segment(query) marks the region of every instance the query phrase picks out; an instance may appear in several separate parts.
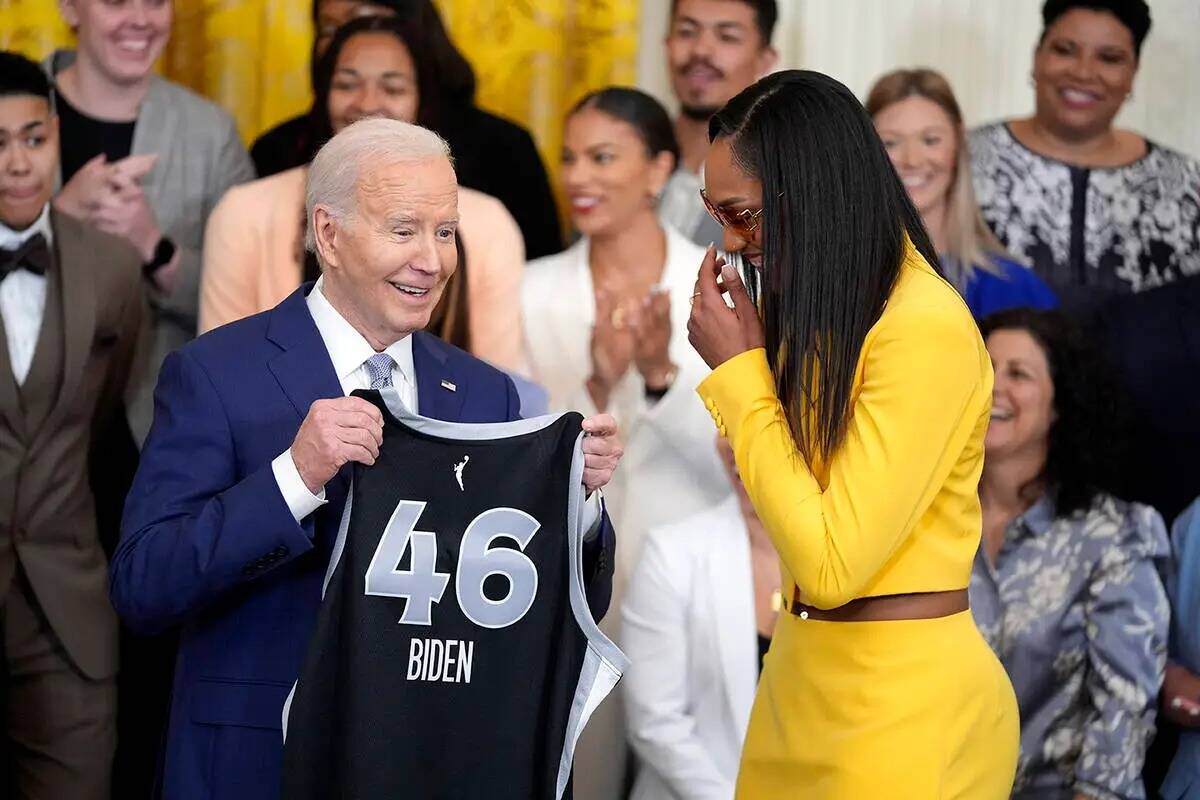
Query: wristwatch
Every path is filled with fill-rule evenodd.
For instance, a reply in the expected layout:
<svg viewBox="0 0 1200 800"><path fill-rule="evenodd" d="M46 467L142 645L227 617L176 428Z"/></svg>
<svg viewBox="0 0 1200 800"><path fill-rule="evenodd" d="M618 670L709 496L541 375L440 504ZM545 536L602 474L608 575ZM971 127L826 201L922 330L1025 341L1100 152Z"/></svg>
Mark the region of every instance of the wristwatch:
<svg viewBox="0 0 1200 800"><path fill-rule="evenodd" d="M159 240L155 248L153 257L142 265L143 276L149 280L161 268L169 264L174 257L177 250L176 246L165 234Z"/></svg>
<svg viewBox="0 0 1200 800"><path fill-rule="evenodd" d="M644 390L647 397L654 400L662 399L671 388L677 375L678 371L676 367L672 365L663 373L658 381L652 386L649 382L645 382Z"/></svg>

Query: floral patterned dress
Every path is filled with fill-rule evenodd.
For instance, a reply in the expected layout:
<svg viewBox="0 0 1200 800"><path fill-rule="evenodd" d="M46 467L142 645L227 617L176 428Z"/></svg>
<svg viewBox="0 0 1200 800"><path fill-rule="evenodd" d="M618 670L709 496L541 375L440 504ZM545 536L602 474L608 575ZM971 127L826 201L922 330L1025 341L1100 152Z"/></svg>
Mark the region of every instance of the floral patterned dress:
<svg viewBox="0 0 1200 800"><path fill-rule="evenodd" d="M994 566L980 549L975 562L970 587L970 601L976 624L1007 670L1018 699L1021 722L1021 748L1013 796L1022 800L1070 800L1076 793L1100 800L1140 800L1145 797L1141 776L1145 754L1153 736L1156 700L1164 672L1170 611L1160 575L1170 551L1163 519L1152 508L1100 495L1087 510L1059 517L1048 494L1010 525Z"/></svg>
<svg viewBox="0 0 1200 800"><path fill-rule="evenodd" d="M988 125L971 132L970 147L974 183L983 217L1002 243L1047 282L1067 308L1087 307L1110 295L1141 292L1200 272L1200 162L1147 140L1147 154L1128 165L1103 169L1082 168L1039 155L1018 142L1004 122Z"/></svg>

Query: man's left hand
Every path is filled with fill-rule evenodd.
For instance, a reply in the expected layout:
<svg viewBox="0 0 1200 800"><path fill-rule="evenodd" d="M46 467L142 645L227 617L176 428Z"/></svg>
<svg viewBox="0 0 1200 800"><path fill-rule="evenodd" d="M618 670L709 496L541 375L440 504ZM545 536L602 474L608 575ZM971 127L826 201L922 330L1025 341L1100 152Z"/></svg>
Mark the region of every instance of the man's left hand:
<svg viewBox="0 0 1200 800"><path fill-rule="evenodd" d="M584 420L582 424L585 435L582 445L584 456L583 483L589 493L602 488L610 482L614 471L623 454L623 446L615 419L610 414L600 414Z"/></svg>

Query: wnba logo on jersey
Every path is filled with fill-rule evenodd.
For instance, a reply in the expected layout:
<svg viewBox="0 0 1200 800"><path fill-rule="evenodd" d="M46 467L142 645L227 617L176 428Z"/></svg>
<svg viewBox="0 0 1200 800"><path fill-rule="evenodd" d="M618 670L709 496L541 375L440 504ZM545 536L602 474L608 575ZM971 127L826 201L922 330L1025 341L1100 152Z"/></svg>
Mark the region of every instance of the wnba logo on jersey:
<svg viewBox="0 0 1200 800"><path fill-rule="evenodd" d="M520 621L534 604L539 583L537 567L523 551L542 525L532 516L517 509L502 507L482 512L469 524L460 541L455 578L456 601L464 616L478 627L489 629L506 628ZM365 595L405 599L405 608L398 622L403 625L432 626L433 606L441 602L452 575L436 570L438 544L435 532L415 530L427 504L423 502L404 500L398 504L384 530L364 577ZM470 682L474 650L473 641L414 638L410 643L407 680ZM485 579L497 576L507 581L507 594L498 600L487 596L484 589ZM512 539L519 549L492 546L500 538ZM406 552L410 555L408 569L398 569ZM469 458L465 458L454 470L459 477Z"/></svg>
<svg viewBox="0 0 1200 800"><path fill-rule="evenodd" d="M459 487L461 491L465 491L463 480L463 473L466 466L470 460L470 456L464 456L463 460L455 464L453 468L453 471Z"/></svg>

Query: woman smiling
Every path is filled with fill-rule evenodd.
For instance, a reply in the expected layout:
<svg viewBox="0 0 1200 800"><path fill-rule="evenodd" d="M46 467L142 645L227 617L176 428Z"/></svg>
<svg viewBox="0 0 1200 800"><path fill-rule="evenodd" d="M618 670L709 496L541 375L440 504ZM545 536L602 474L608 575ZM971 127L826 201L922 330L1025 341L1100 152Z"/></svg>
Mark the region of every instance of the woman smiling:
<svg viewBox="0 0 1200 800"><path fill-rule="evenodd" d="M1154 729L1156 699L1163 679L1169 618L1167 600L1158 572L1170 552L1163 520L1152 507L1119 501L1111 493L1123 456L1113 445L1118 424L1116 397L1102 362L1063 315L1019 309L984 320L983 330L995 373L992 414L986 437L980 496L983 512L983 543L975 560L969 599L976 623L1008 671L1020 705L1021 751L1013 797L1022 800L1050 798L1144 798L1140 772Z"/></svg>
<svg viewBox="0 0 1200 800"><path fill-rule="evenodd" d="M972 168L984 217L999 239L1050 284L1066 307L1086 307L1111 295L1144 291L1200 272L1200 163L1153 142L1139 134L1114 127L1114 119L1132 93L1142 46L1152 24L1145 0L1048 0L1043 7L1044 31L1035 51L1032 78L1037 97L1034 116L985 126L971 134Z"/></svg>
<svg viewBox="0 0 1200 800"><path fill-rule="evenodd" d="M1054 294L1036 275L1009 255L981 218L971 181L970 163L961 111L948 82L938 73L928 69L897 70L880 78L870 92L865 105L914 205L920 213L937 251L944 275L960 290L977 320L998 311L1014 307L1052 308L1058 304Z"/></svg>

